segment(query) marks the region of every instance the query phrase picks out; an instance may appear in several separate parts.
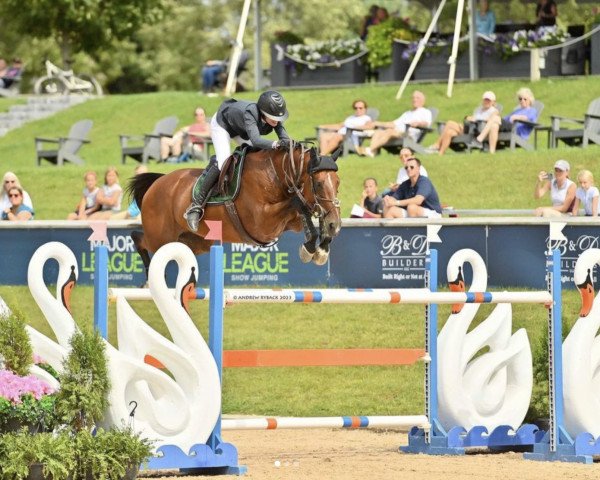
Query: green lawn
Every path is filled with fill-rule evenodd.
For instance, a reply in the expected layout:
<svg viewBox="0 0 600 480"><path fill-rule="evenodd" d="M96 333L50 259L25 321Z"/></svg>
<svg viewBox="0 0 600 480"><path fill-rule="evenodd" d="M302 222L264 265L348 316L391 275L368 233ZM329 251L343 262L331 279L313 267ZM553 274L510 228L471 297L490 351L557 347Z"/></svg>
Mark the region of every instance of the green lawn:
<svg viewBox="0 0 600 480"><path fill-rule="evenodd" d="M100 172L120 159L118 134L138 134L150 131L157 119L174 114L178 115L182 125L191 120L194 107L202 104L213 115L221 99L204 97L194 93L178 92L123 96L109 96L84 103L50 118L31 123L0 138L1 171L14 170L34 199L37 219L63 219L77 202L83 183L83 172L91 168ZM423 364L406 367L306 368L292 369L227 369L224 373L224 413L295 415L388 414L418 413L423 411ZM225 309L225 349L280 348L423 347L423 307L383 305L294 305L282 306L244 305ZM547 151L543 135L542 147L535 153L500 151L494 156L478 153L422 157L444 203L460 208L533 208L539 204L532 197L536 174L541 168L551 168L557 158L570 160L573 171L586 167L600 177L600 150L596 145L585 150L565 147ZM507 110L515 103L514 93L520 86L528 85L546 106L541 122L548 124L550 114L582 117L590 100L600 96L600 82L592 77L562 80L543 80L532 85L517 81L460 83L456 85L454 99L445 98L445 84L426 84L418 87L426 93L429 105L440 108L440 120L461 119L475 107L483 91L493 89ZM381 120L391 120L408 108L410 87L401 102L394 101L397 86L366 85L352 88L317 90L284 91L291 115L286 127L295 139L313 136L315 125L339 121L347 116L353 99L362 98L381 111ZM90 143L81 151L88 164L84 167L66 166L60 169L48 164L39 168L35 166L34 136L56 137L65 134L72 123L81 118L91 118L94 122ZM383 185L395 179L398 162L393 155L384 154L375 159L360 158L354 155L340 160L341 198L345 217L359 196L363 178L374 175ZM10 306L21 309L30 323L48 334L48 324L26 288L1 286L0 294ZM540 306L518 305L514 309L514 329L525 326L534 345L545 332L546 310ZM76 287L73 297L73 313L79 323L90 323L93 316L92 288ZM152 304L136 302L135 309L159 332L166 334L166 328ZM577 318L579 300L577 292L564 292L564 317L568 324ZM206 334L207 304L198 302L193 304L193 316L202 332ZM120 168L122 181L133 174L133 161ZM0 112L18 100L0 99ZM153 164L152 169L164 172L178 167ZM440 308L440 324L449 315L448 306ZM111 341L115 335L114 310L111 306ZM491 307L482 305L479 321L490 313ZM240 98L256 98L256 93L245 93Z"/></svg>
<svg viewBox="0 0 600 480"><path fill-rule="evenodd" d="M222 99L205 97L193 92L171 92L108 97L92 100L51 117L30 123L0 138L0 171L14 170L33 198L37 219L64 219L78 200L83 183L83 173L88 169L96 169L101 175L108 165L118 165L123 183L133 174L134 163L131 159L125 167L120 165L119 134L139 134L150 131L158 118L176 114L182 126L191 121L194 107L201 104L212 115ZM444 203L459 208L532 208L549 200L535 201L532 195L536 174L541 169L551 168L556 159L565 158L571 162L573 172L585 167L600 176L600 158L597 145L586 149L563 147L552 151L545 148L545 133L539 133L542 147L534 153L522 151L500 151L494 156L477 152L471 155L450 153L443 157L433 155L421 157ZM519 81L460 83L455 85L453 99L446 98L446 84L426 84L418 86L427 96L428 104L440 108L439 120L460 119L473 110L484 90L493 89L507 112L516 103L515 92L520 86L527 85L546 106L541 119L541 123L548 124L550 115L557 114L582 118L589 102L600 95L600 83L595 77L573 79L545 80L532 84ZM314 135L315 125L340 121L347 116L353 99L364 98L370 105L380 109L381 120L392 120L408 108L412 85L399 102L394 99L398 86L369 84L350 88L284 91L291 114L286 126L292 137L300 140ZM83 117L94 120L90 144L83 147L81 153L88 163L82 167L69 165L60 169L48 164L39 168L35 166L34 136L54 137L65 135L71 124ZM364 177L373 176L384 186L395 179L398 166L397 157L384 153L374 160L351 155L340 160L340 196L344 216L348 215L352 204L358 200ZM179 167L170 165L152 165L153 170L164 172ZM0 99L0 112L17 100ZM254 99L258 95L252 92L240 94L239 98ZM430 136L425 143L432 143L436 136Z"/></svg>

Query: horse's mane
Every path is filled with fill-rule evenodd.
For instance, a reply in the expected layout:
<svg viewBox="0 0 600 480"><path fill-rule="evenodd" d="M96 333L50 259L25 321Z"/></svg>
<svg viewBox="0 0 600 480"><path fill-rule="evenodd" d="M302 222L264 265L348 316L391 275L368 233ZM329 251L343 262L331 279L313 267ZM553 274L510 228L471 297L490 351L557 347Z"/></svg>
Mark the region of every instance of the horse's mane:
<svg viewBox="0 0 600 480"><path fill-rule="evenodd" d="M139 174L131 178L129 184L126 189L126 193L135 200L137 205L141 210L143 197L152 184L159 178L165 174L152 172L145 173Z"/></svg>

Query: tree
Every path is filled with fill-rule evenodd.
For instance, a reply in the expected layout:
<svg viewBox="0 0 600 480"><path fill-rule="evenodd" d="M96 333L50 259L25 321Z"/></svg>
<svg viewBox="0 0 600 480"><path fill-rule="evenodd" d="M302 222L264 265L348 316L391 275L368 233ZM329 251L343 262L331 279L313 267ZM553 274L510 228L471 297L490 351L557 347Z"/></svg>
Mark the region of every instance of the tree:
<svg viewBox="0 0 600 480"><path fill-rule="evenodd" d="M68 66L74 53L82 51L93 54L106 48L115 40L127 38L139 29L145 23L157 23L164 13L163 0L84 0L76 2L69 0L38 0L24 4L22 0L3 0L0 4L0 13L22 32L27 32L28 36L39 38L53 38L59 46L63 63Z"/></svg>

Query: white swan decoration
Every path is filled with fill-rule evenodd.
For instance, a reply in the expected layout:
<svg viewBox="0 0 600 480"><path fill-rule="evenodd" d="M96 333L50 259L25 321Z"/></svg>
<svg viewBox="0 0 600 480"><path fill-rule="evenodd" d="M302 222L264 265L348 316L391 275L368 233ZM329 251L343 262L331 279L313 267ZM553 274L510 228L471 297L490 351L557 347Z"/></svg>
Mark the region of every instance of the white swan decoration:
<svg viewBox="0 0 600 480"><path fill-rule="evenodd" d="M129 403L134 400L137 404L135 429L155 441L157 448L165 444L179 445L186 453L193 444L205 442L201 437L193 437L203 420L189 414L190 397L187 386L183 388L167 374L147 364L143 360L130 355L127 351L127 345L136 340L137 331L124 341L125 351L121 353L107 342L106 347L112 386L109 396L111 405L106 418L107 424L121 424L128 419L131 408ZM58 370L62 369L62 361L69 348L69 339L77 329L69 309L69 294L75 283L77 275L77 263L72 251L62 243L50 242L37 250L29 263L28 280L31 292L47 319L58 341L54 341L32 328L28 328L34 352L42 357ZM189 367L190 355L155 332L155 336L160 338L161 348L155 348L157 357L161 358L173 372L190 376L191 381L195 380L193 368ZM59 268L56 298L50 293L43 280L43 267L49 259L57 259ZM54 386L58 387L57 381L41 369L35 366L32 372L47 380ZM182 439L181 431L193 432ZM195 337L190 332L186 332L191 342ZM153 329L144 324L146 334ZM174 424L173 419L179 415L179 419Z"/></svg>
<svg viewBox="0 0 600 480"><path fill-rule="evenodd" d="M489 432L502 424L516 428L521 425L529 406L533 381L531 350L526 332L523 328L512 334L512 309L510 304L498 304L489 316L470 332L467 331L479 308L479 304L454 305L452 313L438 336L438 384L439 418L443 426L448 429L459 425L468 430L475 426L485 426ZM485 264L478 253L470 249L463 249L455 253L449 261L447 269L448 280L452 291L464 291L463 265L466 261L471 264L473 271L473 280L470 291L485 292L487 285L487 272ZM476 354L487 347L488 351L474 358Z"/></svg>
<svg viewBox="0 0 600 480"><path fill-rule="evenodd" d="M196 443L205 443L214 428L219 416L221 407L221 386L219 374L214 358L201 334L195 326L185 307L188 290L194 288L198 269L197 260L189 248L179 243L171 243L160 248L153 257L149 272L149 286L155 303L166 323L174 343L170 342L143 322L124 298L117 298L117 322L119 349L129 355L142 361L148 354L161 362L171 373L182 390L185 400L175 405L161 405L160 399L156 398L156 416L151 422L140 403L136 414L136 425L141 419L154 429L155 435L169 443L187 448ZM175 297L165 283L165 267L173 259L179 266Z"/></svg>
<svg viewBox="0 0 600 480"><path fill-rule="evenodd" d="M564 422L567 432L574 437L585 432L589 432L595 437L600 436L600 339L598 332L600 325L600 300L596 297L592 280L592 271L595 265L600 263L600 249L595 248L584 251L578 259L574 271L574 282L580 291L582 299L582 307L578 319L571 329L563 345L563 380Z"/></svg>

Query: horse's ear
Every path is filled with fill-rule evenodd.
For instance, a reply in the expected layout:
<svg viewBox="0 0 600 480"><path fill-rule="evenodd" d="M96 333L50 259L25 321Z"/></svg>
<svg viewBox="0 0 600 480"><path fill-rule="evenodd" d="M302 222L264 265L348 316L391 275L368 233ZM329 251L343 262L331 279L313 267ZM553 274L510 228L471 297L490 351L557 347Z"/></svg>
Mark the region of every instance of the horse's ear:
<svg viewBox="0 0 600 480"><path fill-rule="evenodd" d="M339 157L342 152L342 148L341 146L335 151L334 151L331 157L333 161L336 161L338 157Z"/></svg>

